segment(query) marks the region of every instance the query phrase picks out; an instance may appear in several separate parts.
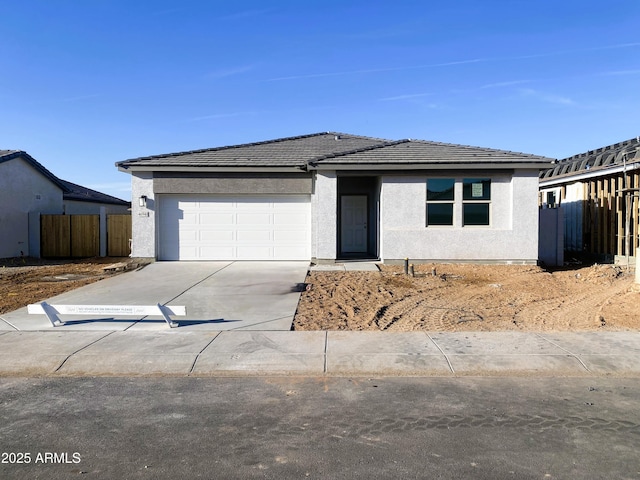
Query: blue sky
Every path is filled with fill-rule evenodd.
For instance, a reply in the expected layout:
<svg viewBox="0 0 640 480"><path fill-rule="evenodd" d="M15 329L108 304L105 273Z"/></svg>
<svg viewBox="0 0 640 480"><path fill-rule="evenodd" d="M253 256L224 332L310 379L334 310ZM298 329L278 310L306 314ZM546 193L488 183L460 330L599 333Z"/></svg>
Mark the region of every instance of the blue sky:
<svg viewBox="0 0 640 480"><path fill-rule="evenodd" d="M0 42L0 149L24 149L59 177L129 200L130 176L117 171L114 162L134 157L235 144L324 131L334 131L392 139L411 138L483 146L562 158L640 135L640 2L636 0L549 0L297 1L41 0L0 0L2 35Z"/></svg>

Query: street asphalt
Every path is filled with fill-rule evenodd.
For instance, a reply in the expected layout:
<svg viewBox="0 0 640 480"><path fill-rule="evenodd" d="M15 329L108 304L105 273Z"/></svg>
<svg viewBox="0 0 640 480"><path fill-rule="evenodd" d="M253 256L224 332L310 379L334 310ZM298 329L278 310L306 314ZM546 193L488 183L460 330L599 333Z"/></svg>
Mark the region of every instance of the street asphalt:
<svg viewBox="0 0 640 480"><path fill-rule="evenodd" d="M104 305L184 305L188 311L186 317L173 317L179 326L171 329L161 316L141 317L60 316L65 324L54 327L45 315L28 314L25 308L0 316L0 375L105 376L131 375L220 376L250 375L395 376L640 376L640 332L538 333L506 332L464 332L460 333L398 332L291 331L291 326L308 268L307 262L157 262L137 271L125 273L78 289L48 300L49 304ZM371 264L362 264L360 268L373 268Z"/></svg>
<svg viewBox="0 0 640 480"><path fill-rule="evenodd" d="M640 475L640 410L638 404L640 385L635 378L418 377L211 377L101 378L87 377L4 378L0 378L0 453L0 478L13 480L86 478L93 479L463 479L486 480L637 479Z"/></svg>

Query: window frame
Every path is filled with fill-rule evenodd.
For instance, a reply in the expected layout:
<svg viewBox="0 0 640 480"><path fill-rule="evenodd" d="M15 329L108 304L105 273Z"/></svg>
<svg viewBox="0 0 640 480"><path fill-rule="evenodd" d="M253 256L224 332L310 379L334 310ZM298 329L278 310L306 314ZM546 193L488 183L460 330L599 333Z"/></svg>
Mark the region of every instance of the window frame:
<svg viewBox="0 0 640 480"><path fill-rule="evenodd" d="M492 200L493 191L492 186L495 180L491 177L445 177L435 176L426 178L425 228L491 228L493 223ZM451 223L429 223L429 205L450 205ZM473 214L466 207L472 205L486 206L481 213L476 212L475 216L486 218L486 223L471 223L464 218ZM450 188L430 193L429 182L444 181L452 182ZM434 194L448 192L450 189L450 198L440 199L434 198ZM473 184L479 184L483 188L474 187Z"/></svg>
<svg viewBox="0 0 640 480"><path fill-rule="evenodd" d="M492 188L491 190L492 179L488 177L468 177L461 180L463 194L462 197L462 227L480 228L487 227L491 227L492 223ZM464 208L468 205L479 205L486 206L486 223L469 223L465 220L468 216ZM474 190L478 184L482 185L482 190L478 196ZM467 187L469 184L469 190Z"/></svg>
<svg viewBox="0 0 640 480"><path fill-rule="evenodd" d="M426 215L425 222L425 226L432 228L439 227L441 228L454 227L455 225L456 186L457 182L456 178L446 177L432 177L427 179L426 186L426 202L425 211ZM451 182L451 198L439 199L429 199L429 181L447 181ZM449 205L451 210L450 217L450 223L429 223L429 208L431 205L436 206ZM443 192L447 192L449 190L443 190Z"/></svg>

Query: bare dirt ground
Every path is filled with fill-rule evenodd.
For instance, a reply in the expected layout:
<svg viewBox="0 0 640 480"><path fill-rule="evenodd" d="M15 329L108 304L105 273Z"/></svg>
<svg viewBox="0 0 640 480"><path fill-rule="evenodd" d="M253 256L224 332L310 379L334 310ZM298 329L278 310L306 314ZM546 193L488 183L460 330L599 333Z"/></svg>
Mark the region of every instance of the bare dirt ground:
<svg viewBox="0 0 640 480"><path fill-rule="evenodd" d="M80 287L140 266L139 262L128 257L120 258L111 257L76 260L46 260L36 259L28 258L0 259L0 315L25 306Z"/></svg>
<svg viewBox="0 0 640 480"><path fill-rule="evenodd" d="M402 266L382 266L382 272L310 272L306 280L309 289L302 293L294 321L294 330L483 331L603 331L640 330L640 288L634 285L634 271L610 265L596 265L556 271L549 271L533 266L446 265L416 265L416 277L403 275ZM0 259L0 315L22 307L144 265L135 259L126 258L94 258L71 261L50 261L35 259Z"/></svg>
<svg viewBox="0 0 640 480"><path fill-rule="evenodd" d="M413 331L613 331L640 329L640 289L634 286L634 270L608 265L596 265L556 271L548 271L535 266L441 264L416 266L416 277L404 275L402 266L382 266L382 272L310 272L307 278L307 291L302 293L294 323L294 330Z"/></svg>

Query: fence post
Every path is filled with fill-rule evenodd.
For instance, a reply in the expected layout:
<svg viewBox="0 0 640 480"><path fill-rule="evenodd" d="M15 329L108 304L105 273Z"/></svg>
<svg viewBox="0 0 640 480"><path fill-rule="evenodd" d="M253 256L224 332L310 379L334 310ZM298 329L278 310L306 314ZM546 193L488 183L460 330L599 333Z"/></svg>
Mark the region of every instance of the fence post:
<svg viewBox="0 0 640 480"><path fill-rule="evenodd" d="M100 257L107 257L107 221L106 208L103 206L100 207L99 232L99 243Z"/></svg>

